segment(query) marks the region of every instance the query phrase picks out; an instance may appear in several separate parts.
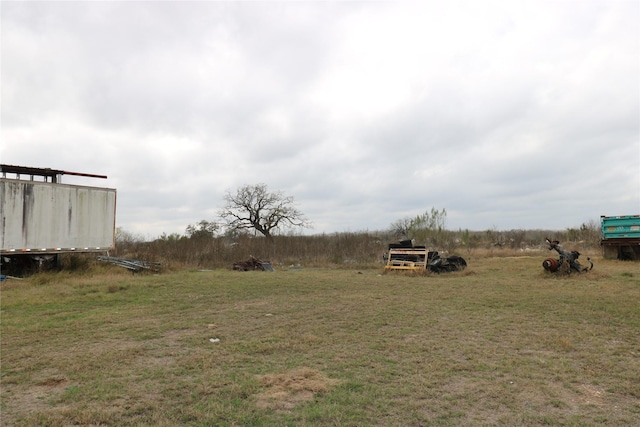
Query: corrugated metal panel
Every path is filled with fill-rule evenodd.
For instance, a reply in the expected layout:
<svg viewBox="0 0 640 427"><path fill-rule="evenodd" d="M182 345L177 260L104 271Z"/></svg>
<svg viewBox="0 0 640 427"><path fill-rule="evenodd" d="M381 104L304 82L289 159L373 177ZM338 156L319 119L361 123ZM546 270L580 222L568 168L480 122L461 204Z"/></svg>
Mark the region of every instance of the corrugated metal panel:
<svg viewBox="0 0 640 427"><path fill-rule="evenodd" d="M116 189L101 188L7 179L0 179L0 253L38 252L43 253L70 251L84 252L93 251L105 251L114 247L115 231Z"/></svg>
<svg viewBox="0 0 640 427"><path fill-rule="evenodd" d="M628 215L624 216L602 216L601 220L602 240L611 239L618 239L623 238L636 239L640 239L640 215Z"/></svg>

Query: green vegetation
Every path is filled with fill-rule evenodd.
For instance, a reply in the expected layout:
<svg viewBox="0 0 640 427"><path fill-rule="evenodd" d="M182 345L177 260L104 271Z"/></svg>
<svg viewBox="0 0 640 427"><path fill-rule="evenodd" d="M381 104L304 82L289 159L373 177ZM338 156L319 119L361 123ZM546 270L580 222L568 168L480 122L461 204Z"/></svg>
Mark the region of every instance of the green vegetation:
<svg viewBox="0 0 640 427"><path fill-rule="evenodd" d="M439 246L443 246L447 244L449 240L455 240L455 233L446 230L446 217L447 213L444 208L440 211L435 208L431 208L431 210L411 218L408 217L394 222L391 226L391 231L397 236L401 236L406 239L413 239L417 241Z"/></svg>
<svg viewBox="0 0 640 427"><path fill-rule="evenodd" d="M2 283L1 318L1 412L3 425L268 426L333 425L337 426L542 425L633 425L640 417L640 276L634 263L593 258L597 267L589 274L565 276L546 273L541 266L547 250L518 257L475 250L465 257L470 265L465 271L440 275L383 274L381 263L342 263L339 268L315 268L277 263L275 272L234 272L225 268L202 271L193 268L169 269L162 274L133 274L116 267L94 263L72 272L46 273Z"/></svg>

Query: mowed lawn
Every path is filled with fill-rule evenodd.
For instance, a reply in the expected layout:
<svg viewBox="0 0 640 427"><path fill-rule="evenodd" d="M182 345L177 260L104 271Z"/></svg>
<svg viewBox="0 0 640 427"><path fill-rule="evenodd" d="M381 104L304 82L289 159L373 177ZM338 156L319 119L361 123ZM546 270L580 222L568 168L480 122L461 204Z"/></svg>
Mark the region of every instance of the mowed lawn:
<svg viewBox="0 0 640 427"><path fill-rule="evenodd" d="M120 268L95 268L92 274L45 274L1 284L1 414L3 426L66 426L70 425L117 426L429 426L640 425L640 263L595 259L595 270L585 275L558 276L543 271L541 263L548 253L537 256L501 258L467 258L469 266L466 271L439 275L383 274L381 266L336 269L278 268L274 272L188 271L133 275Z"/></svg>

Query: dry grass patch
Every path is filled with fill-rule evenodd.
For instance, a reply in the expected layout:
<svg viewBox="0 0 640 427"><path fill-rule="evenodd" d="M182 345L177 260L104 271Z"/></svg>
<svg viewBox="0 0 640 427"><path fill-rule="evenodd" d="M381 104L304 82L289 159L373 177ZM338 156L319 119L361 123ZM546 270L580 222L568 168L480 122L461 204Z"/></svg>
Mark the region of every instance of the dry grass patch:
<svg viewBox="0 0 640 427"><path fill-rule="evenodd" d="M270 374L258 376L260 384L267 389L258 394L256 405L259 408L283 409L288 410L292 409L298 404L304 402L312 401L316 395L326 393L330 387L339 383L339 381L327 377L317 370L306 367L302 367L278 374Z"/></svg>

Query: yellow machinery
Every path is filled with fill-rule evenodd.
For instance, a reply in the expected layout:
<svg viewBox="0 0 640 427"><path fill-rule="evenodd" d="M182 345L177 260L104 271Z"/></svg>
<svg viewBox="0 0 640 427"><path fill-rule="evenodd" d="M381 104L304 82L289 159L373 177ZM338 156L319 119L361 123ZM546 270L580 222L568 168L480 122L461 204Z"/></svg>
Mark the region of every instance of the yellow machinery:
<svg viewBox="0 0 640 427"><path fill-rule="evenodd" d="M414 247L408 248L389 248L386 258L385 270L426 270L428 255L428 250L424 247Z"/></svg>

